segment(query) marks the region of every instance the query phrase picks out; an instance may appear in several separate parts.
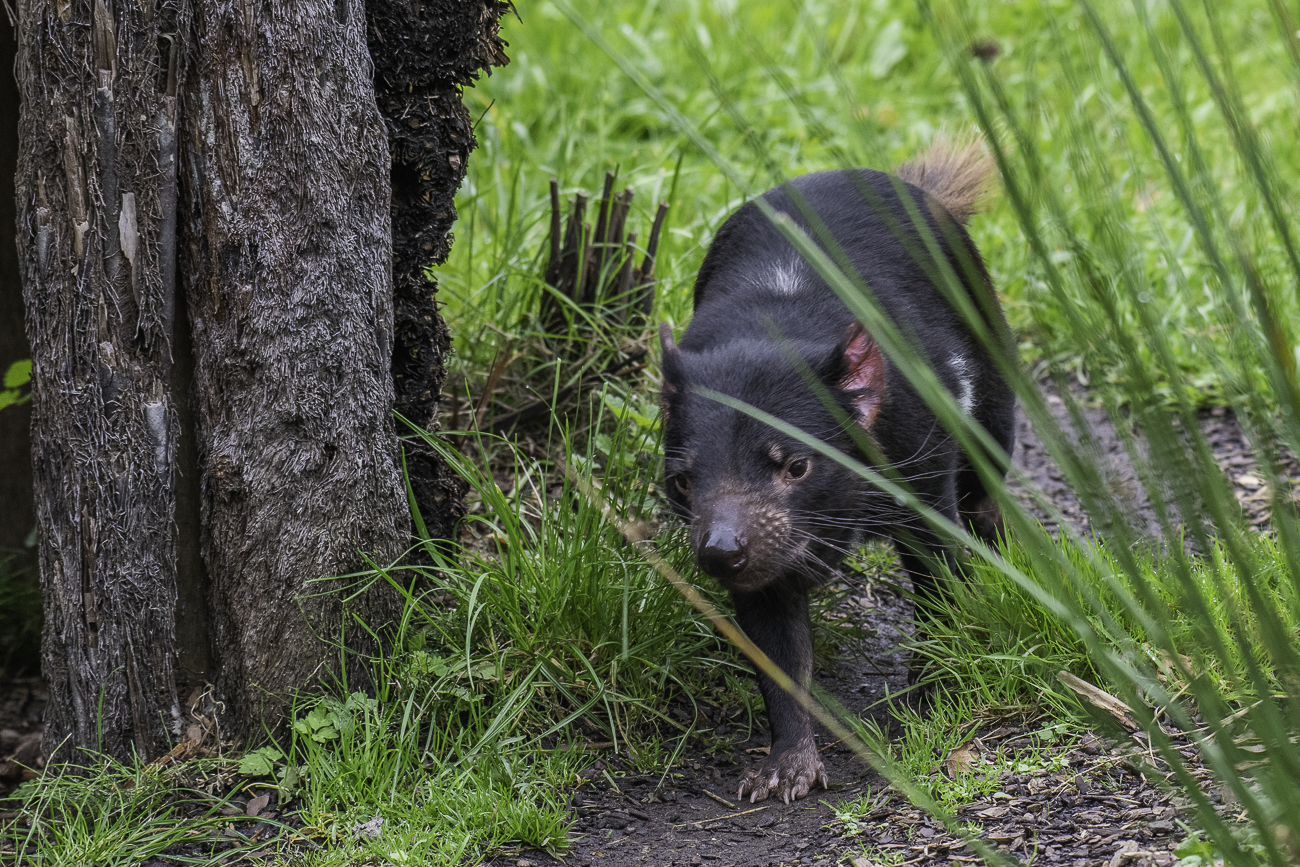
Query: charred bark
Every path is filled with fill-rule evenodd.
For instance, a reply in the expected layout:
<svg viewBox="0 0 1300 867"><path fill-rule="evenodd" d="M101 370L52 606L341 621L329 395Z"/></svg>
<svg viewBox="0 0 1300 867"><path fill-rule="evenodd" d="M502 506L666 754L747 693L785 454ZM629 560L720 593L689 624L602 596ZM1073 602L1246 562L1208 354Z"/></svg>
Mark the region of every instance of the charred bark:
<svg viewBox="0 0 1300 867"><path fill-rule="evenodd" d="M175 127L176 35L188 28L184 2L130 3L20 1L17 75L22 99L17 189L19 254L33 365L33 457L41 579L47 606L42 655L51 695L46 715L46 748L75 759L80 749L95 749L120 757L164 751L179 715L172 676L176 589L172 470L177 433L175 408L168 391L175 309L167 220L174 211L175 187L169 184L167 137Z"/></svg>
<svg viewBox="0 0 1300 867"><path fill-rule="evenodd" d="M187 166L183 218L188 300L195 346L199 458L204 480L202 500L203 552L211 585L212 623L220 691L242 733L256 731L258 720L281 721L288 695L337 674L338 641L361 654L374 648L358 620L379 631L398 610L398 599L382 582L347 599L328 578L359 567L358 548L384 561L397 557L410 530L398 467L389 366L393 336L388 146L371 85L363 6L355 0L259 5L201 0L194 5L193 74L187 81L182 138ZM352 652L348 684L364 685L369 665Z"/></svg>
<svg viewBox="0 0 1300 867"><path fill-rule="evenodd" d="M499 18L512 6L496 0L389 0L368 5L370 51L375 63L375 96L385 119L391 151L394 310L396 331L391 365L398 412L412 423L429 431L437 430L440 391L445 378L445 358L450 348L450 334L435 305L437 283L426 274L427 265L445 262L452 243L450 229L456 218L454 196L465 175L469 152L476 146L471 121L460 92L483 72L508 62L499 33ZM450 538L464 511L464 485L425 445L407 444L407 470L417 504L432 538Z"/></svg>

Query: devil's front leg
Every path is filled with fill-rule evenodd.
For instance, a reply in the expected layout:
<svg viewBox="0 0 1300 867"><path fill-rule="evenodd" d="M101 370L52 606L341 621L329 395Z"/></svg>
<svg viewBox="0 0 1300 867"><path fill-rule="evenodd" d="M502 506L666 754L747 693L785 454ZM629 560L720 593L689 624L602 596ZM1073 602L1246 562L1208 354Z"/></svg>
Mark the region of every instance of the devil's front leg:
<svg viewBox="0 0 1300 867"><path fill-rule="evenodd" d="M814 786L827 787L828 781L814 741L811 716L792 696L760 671L759 685L767 707L772 733L771 753L759 768L747 772L740 780L738 798L748 797L751 803L776 795L787 803L807 795ZM753 593L733 592L737 621L748 636L775 664L806 691L811 681L813 658L807 592L781 587L769 587Z"/></svg>

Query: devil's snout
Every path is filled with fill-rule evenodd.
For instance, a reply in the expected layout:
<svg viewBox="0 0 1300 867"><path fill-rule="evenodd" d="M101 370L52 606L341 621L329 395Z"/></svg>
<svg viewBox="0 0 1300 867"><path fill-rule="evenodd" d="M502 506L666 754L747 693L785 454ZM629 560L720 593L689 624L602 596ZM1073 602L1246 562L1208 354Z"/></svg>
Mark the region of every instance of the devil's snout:
<svg viewBox="0 0 1300 867"><path fill-rule="evenodd" d="M720 580L735 576L745 568L747 560L743 533L738 533L735 526L728 522L714 522L709 526L705 540L698 552L698 558L701 568L709 575Z"/></svg>
<svg viewBox="0 0 1300 867"><path fill-rule="evenodd" d="M723 580L736 576L744 570L747 564L746 539L743 516L745 511L741 502L732 497L723 497L714 502L706 517L707 525L704 532L697 537L697 558L703 571L716 579Z"/></svg>

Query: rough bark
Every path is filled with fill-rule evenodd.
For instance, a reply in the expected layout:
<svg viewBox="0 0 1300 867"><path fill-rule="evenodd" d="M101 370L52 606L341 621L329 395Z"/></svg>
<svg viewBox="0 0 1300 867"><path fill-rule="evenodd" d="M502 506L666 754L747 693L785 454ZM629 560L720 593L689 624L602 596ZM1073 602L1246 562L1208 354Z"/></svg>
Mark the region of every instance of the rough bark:
<svg viewBox="0 0 1300 867"><path fill-rule="evenodd" d="M495 0L392 0L368 6L370 52L375 61L375 96L385 119L392 155L393 286L396 333L391 364L398 413L425 430L437 430L440 391L445 378L445 359L450 347L450 333L436 306L436 282L427 275L426 267L446 261L453 240L449 230L456 218L454 196L465 176L469 153L475 146L471 120L461 98L461 87L472 83L482 72L508 62L499 33L499 18L512 6ZM450 538L464 511L464 485L427 447L407 444L407 470L416 502L432 538Z"/></svg>
<svg viewBox="0 0 1300 867"><path fill-rule="evenodd" d="M173 682L175 587L172 468L177 419L168 392L172 353L174 259L168 246L176 196L170 143L175 121L176 34L186 28L184 4L167 0L150 4L20 0L17 76L23 101L17 187L19 252L33 364L33 456L41 577L47 607L42 656L51 694L46 716L46 748L75 759L79 749L95 749L124 758L133 751L151 757L165 748L178 711Z"/></svg>
<svg viewBox="0 0 1300 867"><path fill-rule="evenodd" d="M289 695L344 674L350 687L364 686L373 636L398 612L398 597L382 584L345 594L328 578L357 570L362 550L382 562L397 558L410 532L399 469L390 360L408 361L399 376L409 415L433 425L447 336L420 270L446 254L453 196L473 139L457 88L472 71L428 79L409 108L435 129L417 134L393 163L372 88L363 9L357 0L270 4L175 0L138 4L99 0L21 0L18 70L22 100L17 196L19 255L33 362L34 468L46 626L42 653L51 695L45 747L71 759L86 749L151 758L167 749L180 718L175 683L215 678L228 732L250 736L282 722ZM500 46L482 4L446 2L436 20L460 23L473 39L439 44L436 57ZM395 211L406 215L395 260L390 231L389 174L411 171L419 180ZM403 314L405 343L395 351L390 269L398 262L412 307ZM428 495L453 522L461 493L435 465ZM403 50L422 57L428 46L405 35ZM347 672L339 671L340 642L349 648Z"/></svg>
<svg viewBox="0 0 1300 867"><path fill-rule="evenodd" d="M221 694L244 734L256 730L258 719L279 720L288 694L337 674L337 642L364 653L371 643L352 615L378 630L397 610L397 598L382 584L345 601L326 578L359 567L358 548L383 561L397 556L410 529L396 455L392 382L388 375L392 338L389 154L371 83L363 7L357 0L256 6L201 0L194 5L194 68L185 93L185 226L187 290L195 350L204 557L212 587L213 637ZM367 664L353 652L348 685L364 683Z"/></svg>

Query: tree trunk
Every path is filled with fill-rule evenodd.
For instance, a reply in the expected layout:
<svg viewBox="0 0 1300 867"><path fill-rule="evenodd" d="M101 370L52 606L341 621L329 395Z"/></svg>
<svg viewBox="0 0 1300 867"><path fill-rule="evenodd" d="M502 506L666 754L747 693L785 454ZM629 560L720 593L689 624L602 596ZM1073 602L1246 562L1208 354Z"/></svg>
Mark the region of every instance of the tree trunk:
<svg viewBox="0 0 1300 867"><path fill-rule="evenodd" d="M17 195L20 260L33 365L33 456L41 578L47 607L42 653L51 696L46 715L46 749L73 760L81 749L152 756L165 749L179 713L173 681L173 643L176 596L172 464L176 441L175 410L168 393L174 316L174 259L170 256L175 196L169 138L175 115L177 33L186 30L184 5L174 2L151 4L20 0L18 78L22 101Z"/></svg>
<svg viewBox="0 0 1300 867"><path fill-rule="evenodd" d="M199 457L204 479L202 503L203 554L212 588L214 643L220 693L244 735L258 728L258 719L281 720L287 695L338 675L338 642L361 654L375 649L363 625L381 631L398 612L398 596L382 582L344 602L337 583L319 580L357 569L360 549L384 563L396 558L409 534L408 506L398 467L389 366L392 336L388 147L371 86L363 7L357 0L260 5L202 0L195 3L193 70L186 89L183 139L187 163L184 223L187 287L196 358ZM347 683L363 685L368 661L352 652Z"/></svg>
<svg viewBox="0 0 1300 867"><path fill-rule="evenodd" d="M34 466L46 624L42 655L50 690L45 749L63 759L85 758L81 750L150 758L168 749L182 717L176 682L215 680L226 731L249 737L282 724L291 694L344 676L350 689L365 686L375 637L398 614L398 596L381 582L358 590L330 578L359 570L363 551L382 563L396 558L409 538L409 519L398 459L390 362L400 357L403 407L423 425L433 425L447 339L421 268L446 254L452 204L472 138L456 88L484 64L504 59L494 32L498 3L442 1L425 36L396 39L415 63L439 56L442 77L425 76L411 108L430 128L394 163L374 95L363 7L355 0L249 5L228 0L167 0L142 4L99 0L20 0L18 75L22 100L17 198L20 260L33 361ZM394 349L389 174L415 173L419 182L399 203L404 342ZM430 484L448 530L461 496L442 468L433 465Z"/></svg>
<svg viewBox="0 0 1300 867"><path fill-rule="evenodd" d="M375 61L375 96L385 118L392 155L393 284L396 331L392 360L397 412L412 423L430 432L438 429L439 394L445 378L445 358L450 346L450 332L435 306L437 283L426 274L426 267L446 261L453 240L449 231L456 218L454 196L465 176L469 153L476 145L469 116L461 98L461 87L471 83L481 72L508 62L499 33L499 19L512 6L494 0L392 0L373 3L368 7L370 52ZM431 538L450 539L463 513L465 486L426 445L407 443L407 471L416 502Z"/></svg>

